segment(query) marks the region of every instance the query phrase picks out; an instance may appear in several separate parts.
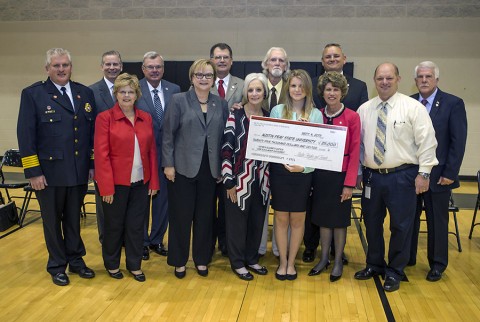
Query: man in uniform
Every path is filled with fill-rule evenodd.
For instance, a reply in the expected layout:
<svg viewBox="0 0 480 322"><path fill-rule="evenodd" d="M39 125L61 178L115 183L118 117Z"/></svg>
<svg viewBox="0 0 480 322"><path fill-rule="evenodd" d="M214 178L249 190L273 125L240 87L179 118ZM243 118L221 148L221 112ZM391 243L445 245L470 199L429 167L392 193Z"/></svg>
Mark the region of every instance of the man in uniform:
<svg viewBox="0 0 480 322"><path fill-rule="evenodd" d="M65 272L68 264L70 273L78 274L81 278L94 278L95 272L87 267L82 257L87 253L80 235L80 210L87 190L88 180L93 178L93 138L95 115L95 103L92 91L83 85L71 81L72 64L70 53L62 48L53 48L47 51L45 67L48 75L48 80L33 84L22 91L17 130L19 147L25 174L36 194L40 207L46 244L49 255L47 269L56 285L64 286L69 284L69 278Z"/></svg>
<svg viewBox="0 0 480 322"><path fill-rule="evenodd" d="M115 80L121 72L123 67L120 52L113 50L105 52L102 56L101 67L104 77L100 80L88 87L93 91L95 99L97 114L113 107L115 103L115 99L113 96L113 89ZM95 188L95 196L96 208L97 224L99 236L99 240L102 244L103 238L103 229L104 217L102 203L102 199L99 194L96 186Z"/></svg>

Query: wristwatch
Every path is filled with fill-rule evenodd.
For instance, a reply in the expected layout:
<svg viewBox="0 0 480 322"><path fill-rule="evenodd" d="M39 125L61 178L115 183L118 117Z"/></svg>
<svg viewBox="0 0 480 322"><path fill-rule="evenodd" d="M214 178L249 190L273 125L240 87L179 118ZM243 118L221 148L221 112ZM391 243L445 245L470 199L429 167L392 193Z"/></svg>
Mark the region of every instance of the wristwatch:
<svg viewBox="0 0 480 322"><path fill-rule="evenodd" d="M419 172L418 175L419 175L425 179L426 179L426 180L430 178L430 174L428 173L423 172Z"/></svg>

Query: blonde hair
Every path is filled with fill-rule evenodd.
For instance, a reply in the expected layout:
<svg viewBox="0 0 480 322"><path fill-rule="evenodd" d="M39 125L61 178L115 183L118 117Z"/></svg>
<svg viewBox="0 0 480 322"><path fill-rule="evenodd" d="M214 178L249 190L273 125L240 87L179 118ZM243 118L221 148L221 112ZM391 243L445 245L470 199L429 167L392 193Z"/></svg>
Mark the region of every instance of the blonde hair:
<svg viewBox="0 0 480 322"><path fill-rule="evenodd" d="M308 119L314 107L312 92L312 83L311 79L309 75L305 70L301 69L292 70L289 75L284 90L287 90L287 95L284 95L283 102L284 106L282 118L287 119L291 119L293 114L293 101L289 93L290 82L291 82L293 78L297 78L301 80L303 90L306 94L305 99L303 113L302 118Z"/></svg>
<svg viewBox="0 0 480 322"><path fill-rule="evenodd" d="M134 89L138 100L141 96L142 95L139 83L139 81L136 75L129 74L127 73L123 73L118 76L115 81L114 84L113 92L114 96L116 96L118 92L119 89L126 86L130 86L133 90Z"/></svg>

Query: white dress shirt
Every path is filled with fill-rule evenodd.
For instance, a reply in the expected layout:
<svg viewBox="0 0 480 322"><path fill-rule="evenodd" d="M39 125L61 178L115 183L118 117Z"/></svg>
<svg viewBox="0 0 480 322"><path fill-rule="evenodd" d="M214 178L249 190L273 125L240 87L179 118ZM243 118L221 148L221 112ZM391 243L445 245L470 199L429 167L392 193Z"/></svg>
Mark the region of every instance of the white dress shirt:
<svg viewBox="0 0 480 322"><path fill-rule="evenodd" d="M378 111L382 102L378 96L361 105L357 112L361 120L361 135L360 160L363 165L369 168L376 169L394 168L406 164L419 164L419 172L430 173L433 166L438 164L435 153L437 145L434 128L428 113L424 106L418 101L403 94L397 92L386 101L388 109L386 131L385 156L384 162L380 166L375 163L374 158L374 150L376 134Z"/></svg>

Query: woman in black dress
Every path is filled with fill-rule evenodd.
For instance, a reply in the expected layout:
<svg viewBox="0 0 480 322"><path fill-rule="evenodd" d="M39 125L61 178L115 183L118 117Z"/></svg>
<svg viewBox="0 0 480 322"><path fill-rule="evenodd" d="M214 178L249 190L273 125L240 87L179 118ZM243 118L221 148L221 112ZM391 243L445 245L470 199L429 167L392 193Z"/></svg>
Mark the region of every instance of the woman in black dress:
<svg viewBox="0 0 480 322"><path fill-rule="evenodd" d="M318 79L318 93L325 99L327 106L321 109L323 116L324 123L347 127L347 133L342 168L342 172L316 169L313 175L312 216L312 222L320 228L320 236L322 252L320 262L310 271L309 276L319 275L329 264L328 256L333 234L335 248L335 256L334 265L329 280L333 282L341 278L343 270L342 256L346 241L347 228L350 224L351 202L352 193L356 183L359 162L360 144L360 119L357 113L345 107L341 101L347 93L348 89L347 81L343 75L335 72L327 72Z"/></svg>
<svg viewBox="0 0 480 322"><path fill-rule="evenodd" d="M303 238L307 202L311 187L312 173L313 169L299 165L281 164L271 163L270 168L271 177L272 207L275 211L274 231L280 257L280 264L275 275L278 280L294 280L297 276L295 265L295 258ZM293 70L287 80L287 94L284 104L277 105L272 109L270 117L279 118L297 121L323 123L322 114L314 107L312 97L312 82L307 72L303 70ZM288 242L288 230L290 226L290 242Z"/></svg>

